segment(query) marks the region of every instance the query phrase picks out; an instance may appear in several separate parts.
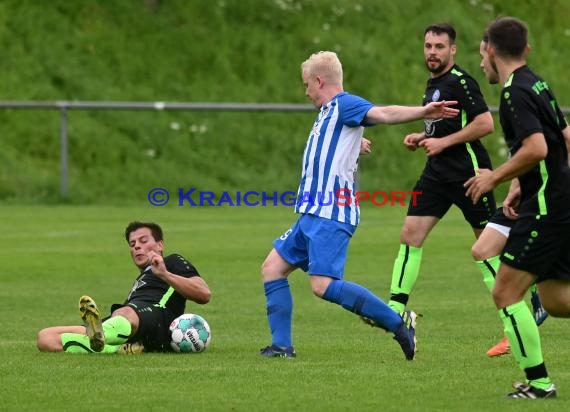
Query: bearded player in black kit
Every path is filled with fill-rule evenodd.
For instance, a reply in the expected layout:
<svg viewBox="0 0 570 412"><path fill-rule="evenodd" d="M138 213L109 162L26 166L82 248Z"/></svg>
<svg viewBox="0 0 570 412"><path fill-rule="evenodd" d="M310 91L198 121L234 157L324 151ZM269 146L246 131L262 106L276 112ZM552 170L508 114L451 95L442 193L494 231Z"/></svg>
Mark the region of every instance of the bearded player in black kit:
<svg viewBox="0 0 570 412"><path fill-rule="evenodd" d="M461 113L455 118L426 120L424 132L407 135L403 141L408 149L423 148L427 155L426 165L413 191L421 192L415 204L410 204L400 235L400 248L393 268L389 306L398 313L402 313L406 308L410 294L419 275L423 244L429 233L453 205L458 206L477 238L497 207L491 191L487 193L474 205L465 196L464 182L474 175L477 168L491 168L490 158L480 139L494 131L493 119L476 81L464 70L455 63L456 45L456 33L453 27L446 23L436 23L427 27L424 32L424 59L430 74L423 99L424 106L433 101L459 101L456 107Z"/></svg>

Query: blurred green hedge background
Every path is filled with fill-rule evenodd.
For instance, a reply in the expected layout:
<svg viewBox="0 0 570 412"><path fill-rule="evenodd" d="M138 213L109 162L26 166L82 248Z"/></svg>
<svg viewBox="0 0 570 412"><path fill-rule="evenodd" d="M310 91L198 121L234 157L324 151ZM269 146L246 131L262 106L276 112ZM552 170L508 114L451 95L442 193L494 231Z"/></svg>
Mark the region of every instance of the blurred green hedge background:
<svg viewBox="0 0 570 412"><path fill-rule="evenodd" d="M570 58L570 1L454 0L333 0L164 0L68 1L3 0L0 4L0 100L51 101L87 101L308 103L300 79L299 64L318 49L338 52L345 70L345 89L379 104L420 104L428 74L423 61L423 29L434 21L449 21L458 31L458 63L478 80L490 106L498 106L498 88L487 85L480 70L478 50L481 34L488 22L500 15L514 15L530 24L532 51L528 64L548 81L562 106L569 103L570 83L564 79ZM69 199L60 198L59 112L54 110L0 109L0 203L122 203L145 202L148 191L155 187L207 190L216 192L241 190L274 191L297 190L302 150L316 113L136 111L69 111ZM360 181L362 190L409 190L426 162L423 151L408 152L400 142L406 133L422 129L421 121L407 126L379 126L367 130L365 135L374 141L375 154L362 159ZM506 156L496 115L496 133L483 141L498 165Z"/></svg>

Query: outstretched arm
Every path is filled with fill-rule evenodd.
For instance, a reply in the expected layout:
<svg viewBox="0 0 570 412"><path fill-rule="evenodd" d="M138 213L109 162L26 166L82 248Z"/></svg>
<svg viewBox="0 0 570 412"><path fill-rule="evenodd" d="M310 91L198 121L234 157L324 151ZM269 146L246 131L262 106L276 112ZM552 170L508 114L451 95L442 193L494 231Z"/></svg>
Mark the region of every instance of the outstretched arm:
<svg viewBox="0 0 570 412"><path fill-rule="evenodd" d="M449 107L457 104L457 101L440 101L438 102L432 102L425 106L400 106L396 105L386 106L375 106L369 110L365 118L366 123L371 124L395 124L404 123L424 118L427 119L432 119L456 117L460 110Z"/></svg>

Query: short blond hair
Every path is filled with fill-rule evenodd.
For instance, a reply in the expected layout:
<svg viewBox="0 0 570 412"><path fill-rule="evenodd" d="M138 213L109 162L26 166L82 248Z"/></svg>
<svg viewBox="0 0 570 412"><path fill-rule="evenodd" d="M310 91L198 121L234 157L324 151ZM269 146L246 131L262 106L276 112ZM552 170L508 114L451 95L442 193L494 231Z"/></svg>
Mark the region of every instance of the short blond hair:
<svg viewBox="0 0 570 412"><path fill-rule="evenodd" d="M342 86L343 78L343 72L342 65L336 53L328 51L320 51L313 54L305 61L301 65L301 72L309 75L310 76L315 76L320 75L330 82L337 85Z"/></svg>

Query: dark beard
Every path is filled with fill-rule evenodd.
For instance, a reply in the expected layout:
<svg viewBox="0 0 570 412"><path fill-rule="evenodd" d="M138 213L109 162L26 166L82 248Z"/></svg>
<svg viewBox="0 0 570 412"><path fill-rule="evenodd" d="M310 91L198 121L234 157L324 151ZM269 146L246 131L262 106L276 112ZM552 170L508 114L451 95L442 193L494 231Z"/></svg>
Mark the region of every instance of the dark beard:
<svg viewBox="0 0 570 412"><path fill-rule="evenodd" d="M490 63L495 73L498 73L498 69L496 63L493 61L490 62Z"/></svg>
<svg viewBox="0 0 570 412"><path fill-rule="evenodd" d="M494 60L490 60L490 64L493 70L496 77L492 79L490 77L488 80L490 84L498 84L499 82L498 78L499 78L498 74L498 70L496 64Z"/></svg>
<svg viewBox="0 0 570 412"><path fill-rule="evenodd" d="M430 67L427 61L425 63L427 70L434 74L438 74L442 73L446 66L440 63L440 65L434 68Z"/></svg>

